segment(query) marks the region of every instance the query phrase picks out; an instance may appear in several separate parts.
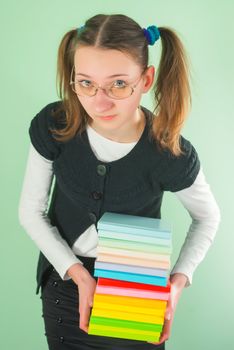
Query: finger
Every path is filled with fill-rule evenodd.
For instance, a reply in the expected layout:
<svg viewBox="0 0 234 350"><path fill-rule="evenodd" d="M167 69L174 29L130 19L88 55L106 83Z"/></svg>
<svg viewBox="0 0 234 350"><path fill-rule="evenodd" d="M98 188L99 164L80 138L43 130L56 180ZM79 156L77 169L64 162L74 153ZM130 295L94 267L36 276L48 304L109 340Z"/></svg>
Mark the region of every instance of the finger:
<svg viewBox="0 0 234 350"><path fill-rule="evenodd" d="M159 345L160 344L161 344L168 340L169 339L169 335L168 334L164 334L160 339Z"/></svg>
<svg viewBox="0 0 234 350"><path fill-rule="evenodd" d="M86 321L84 321L80 320L79 327L81 329L87 333L88 331L88 325Z"/></svg>
<svg viewBox="0 0 234 350"><path fill-rule="evenodd" d="M160 342L162 342L169 339L170 335L170 332L172 323L172 319L168 320L165 320L163 328L160 339Z"/></svg>
<svg viewBox="0 0 234 350"><path fill-rule="evenodd" d="M167 333L163 334L162 334L160 338L159 342L147 342L155 345L159 345L163 343L167 340L169 339L169 334L165 334Z"/></svg>
<svg viewBox="0 0 234 350"><path fill-rule="evenodd" d="M173 305L175 305L175 301L170 297L167 303L167 305L164 318L164 323L162 331L159 342L148 342L155 345L159 345L169 339L171 330L172 323L174 315L174 310Z"/></svg>
<svg viewBox="0 0 234 350"><path fill-rule="evenodd" d="M158 345L162 344L164 340L163 341L164 337L162 333L161 334L160 338L158 342L147 342L154 345Z"/></svg>
<svg viewBox="0 0 234 350"><path fill-rule="evenodd" d="M84 306L80 311L80 328L87 332L88 332L88 328L90 315L90 308L87 304L85 308Z"/></svg>
<svg viewBox="0 0 234 350"><path fill-rule="evenodd" d="M167 303L167 305L164 318L166 319L164 320L170 320L172 318L173 310L173 305L174 303L172 299L170 298L172 297L170 297Z"/></svg>
<svg viewBox="0 0 234 350"><path fill-rule="evenodd" d="M169 320L165 320L164 323L163 329L161 334L159 342L155 343L157 342L150 343L155 345L159 345L163 343L164 342L169 339L170 335L170 333L172 322L172 318Z"/></svg>
<svg viewBox="0 0 234 350"><path fill-rule="evenodd" d="M162 338L161 337L159 342L147 342L152 344L155 345L160 345L166 341L167 340L169 339L165 337Z"/></svg>

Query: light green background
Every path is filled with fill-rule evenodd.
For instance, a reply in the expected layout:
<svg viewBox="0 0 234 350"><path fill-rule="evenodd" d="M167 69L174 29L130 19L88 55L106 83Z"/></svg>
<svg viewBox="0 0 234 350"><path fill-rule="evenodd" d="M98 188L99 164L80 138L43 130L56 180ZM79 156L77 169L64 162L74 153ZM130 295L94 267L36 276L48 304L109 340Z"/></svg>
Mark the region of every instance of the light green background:
<svg viewBox="0 0 234 350"><path fill-rule="evenodd" d="M46 350L47 346L44 331L40 297L35 295L36 283L35 279L38 250L18 221L18 205L29 146L28 128L30 121L43 106L58 99L55 87L56 56L59 43L64 33L74 27L80 26L88 18L97 13L122 13L132 16L142 27L154 24L161 26L169 26L175 29L183 41L191 60L193 107L182 133L191 141L198 151L205 174L221 210L222 221L215 240L206 258L195 272L193 285L184 291L178 306L170 339L167 343L167 350L194 350L200 349L213 350L234 348L233 317L233 297L234 293L233 270L234 235L233 230L233 148L234 116L233 111L234 75L233 68L234 56L233 39L234 27L233 22L234 4L233 0L215 1L138 1L45 1L17 1L9 0L1 3L0 15L1 59L1 187L1 302L0 315L1 349ZM163 217L174 223L174 244L173 263L176 258L189 226L191 218L172 193L165 193L163 207ZM150 49L151 63L157 65L160 52L160 42ZM142 103L147 107L151 107L150 95L143 97Z"/></svg>

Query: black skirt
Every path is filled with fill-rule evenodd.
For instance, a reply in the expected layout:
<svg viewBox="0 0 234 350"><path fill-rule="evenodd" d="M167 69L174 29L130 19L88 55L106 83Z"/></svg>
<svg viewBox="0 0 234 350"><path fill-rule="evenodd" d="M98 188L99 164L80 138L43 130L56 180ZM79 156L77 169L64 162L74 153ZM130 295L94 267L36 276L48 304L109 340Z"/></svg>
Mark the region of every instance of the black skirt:
<svg viewBox="0 0 234 350"><path fill-rule="evenodd" d="M64 282L54 268L46 277L43 282L41 290L42 310L42 316L44 321L45 331L45 335L47 339L49 350L90 350L94 349L105 350L151 350L155 349L160 350L165 350L165 342L161 345L154 345L144 341L140 341L109 337L90 335L79 328L79 305L78 288L71 278ZM95 258L88 258L77 256L83 262L85 267L90 273L93 276Z"/></svg>

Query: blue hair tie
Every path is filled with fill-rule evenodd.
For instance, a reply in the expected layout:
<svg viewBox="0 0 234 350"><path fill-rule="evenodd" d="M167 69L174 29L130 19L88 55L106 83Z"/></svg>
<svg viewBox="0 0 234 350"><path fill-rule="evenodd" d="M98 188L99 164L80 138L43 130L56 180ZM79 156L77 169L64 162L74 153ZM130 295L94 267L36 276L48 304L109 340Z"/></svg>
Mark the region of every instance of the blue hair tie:
<svg viewBox="0 0 234 350"><path fill-rule="evenodd" d="M77 33L80 34L83 30L85 27L85 25L82 26L77 28Z"/></svg>
<svg viewBox="0 0 234 350"><path fill-rule="evenodd" d="M144 34L147 39L149 45L154 45L154 44L160 37L160 32L157 26L153 25L150 26L146 28L148 29L143 28L143 30Z"/></svg>
<svg viewBox="0 0 234 350"><path fill-rule="evenodd" d="M160 32L157 26L153 25L149 26L148 25L147 29L143 28L143 30L144 34L147 39L149 45L154 45L154 44L160 37ZM77 28L77 33L79 34L85 29L85 25L82 26Z"/></svg>

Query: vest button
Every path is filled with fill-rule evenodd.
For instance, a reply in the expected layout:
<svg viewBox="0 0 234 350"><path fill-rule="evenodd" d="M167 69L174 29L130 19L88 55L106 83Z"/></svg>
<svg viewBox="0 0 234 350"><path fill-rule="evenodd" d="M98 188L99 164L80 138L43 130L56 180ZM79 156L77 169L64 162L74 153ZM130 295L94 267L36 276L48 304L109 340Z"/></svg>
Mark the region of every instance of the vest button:
<svg viewBox="0 0 234 350"><path fill-rule="evenodd" d="M55 287L59 286L58 285L58 284L55 280L52 285Z"/></svg>
<svg viewBox="0 0 234 350"><path fill-rule="evenodd" d="M93 191L92 193L92 197L96 200L98 200L102 198L102 193L101 192Z"/></svg>
<svg viewBox="0 0 234 350"><path fill-rule="evenodd" d="M58 300L57 298L55 301L56 304L59 304L60 302L59 298Z"/></svg>
<svg viewBox="0 0 234 350"><path fill-rule="evenodd" d="M102 176L106 174L106 166L101 164L100 163L97 167L97 173Z"/></svg>
<svg viewBox="0 0 234 350"><path fill-rule="evenodd" d="M60 317L57 318L57 323L62 323L62 318Z"/></svg>
<svg viewBox="0 0 234 350"><path fill-rule="evenodd" d="M97 218L95 214L91 212L89 214L90 219L95 223L97 220Z"/></svg>
<svg viewBox="0 0 234 350"><path fill-rule="evenodd" d="M59 340L62 344L64 342L64 338L65 337L61 336L60 335Z"/></svg>

